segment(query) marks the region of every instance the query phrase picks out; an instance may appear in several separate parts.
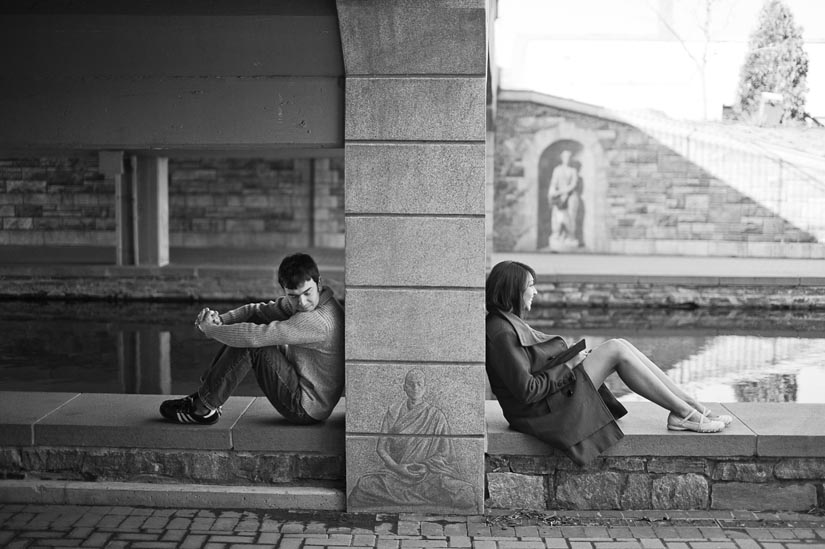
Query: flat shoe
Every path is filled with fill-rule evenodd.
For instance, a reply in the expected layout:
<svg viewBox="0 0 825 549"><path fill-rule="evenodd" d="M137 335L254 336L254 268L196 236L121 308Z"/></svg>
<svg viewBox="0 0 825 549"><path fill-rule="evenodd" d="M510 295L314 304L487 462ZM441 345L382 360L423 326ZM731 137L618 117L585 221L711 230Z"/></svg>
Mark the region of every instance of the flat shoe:
<svg viewBox="0 0 825 549"><path fill-rule="evenodd" d="M703 433L712 433L721 431L726 425L722 422L709 419L701 414L697 410L693 410L688 416L681 418L672 412L668 415L667 426L668 430L681 431L691 431ZM697 420L691 420L695 416Z"/></svg>
<svg viewBox="0 0 825 549"><path fill-rule="evenodd" d="M725 414L716 414L712 412L709 408L703 406L700 412L703 416L713 421L721 421L727 427L733 420L732 416Z"/></svg>

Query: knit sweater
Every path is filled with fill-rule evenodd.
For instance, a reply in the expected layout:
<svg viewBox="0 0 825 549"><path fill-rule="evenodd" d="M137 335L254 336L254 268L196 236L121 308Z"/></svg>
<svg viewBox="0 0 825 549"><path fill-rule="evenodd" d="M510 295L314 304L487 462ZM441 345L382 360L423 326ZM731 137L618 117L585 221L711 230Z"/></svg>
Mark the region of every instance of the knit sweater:
<svg viewBox="0 0 825 549"><path fill-rule="evenodd" d="M343 392L344 380L344 324L342 308L329 288L322 288L317 308L307 312L297 312L286 297L281 297L274 301L248 304L220 315L222 325L204 324L203 329L205 335L231 347L252 348L272 346L284 346L287 359L295 365L299 378L302 405L307 414L318 420L327 419ZM249 322L253 318L257 321L266 321L265 325Z"/></svg>

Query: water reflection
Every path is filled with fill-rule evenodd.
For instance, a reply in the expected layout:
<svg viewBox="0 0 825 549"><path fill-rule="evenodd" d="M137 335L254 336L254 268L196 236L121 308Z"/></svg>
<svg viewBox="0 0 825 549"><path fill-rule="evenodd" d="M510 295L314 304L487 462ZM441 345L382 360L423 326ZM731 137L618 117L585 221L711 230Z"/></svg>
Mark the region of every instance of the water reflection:
<svg viewBox="0 0 825 549"><path fill-rule="evenodd" d="M574 309L538 308L533 310L529 322L539 330L562 335L573 341L585 336L591 347L610 337L627 337L689 391L704 401L825 402L825 314L813 312L755 310ZM190 392L220 346L217 342L206 338L191 324L203 303L18 301L0 301L0 390L10 390L168 394L184 394ZM253 376L247 376L236 395L261 396ZM615 376L611 376L610 387L626 401L634 398ZM216 306L223 311L243 303L224 303Z"/></svg>
<svg viewBox="0 0 825 549"><path fill-rule="evenodd" d="M814 312L753 310L700 311L575 309L550 310L545 309L538 312L532 322L539 330L560 334L573 340L584 337L592 347L611 337L626 337L660 366L688 392L707 402L825 402L821 389L825 384L825 315ZM615 375L607 383L624 401L642 399L631 392ZM571 318L586 327L571 329Z"/></svg>

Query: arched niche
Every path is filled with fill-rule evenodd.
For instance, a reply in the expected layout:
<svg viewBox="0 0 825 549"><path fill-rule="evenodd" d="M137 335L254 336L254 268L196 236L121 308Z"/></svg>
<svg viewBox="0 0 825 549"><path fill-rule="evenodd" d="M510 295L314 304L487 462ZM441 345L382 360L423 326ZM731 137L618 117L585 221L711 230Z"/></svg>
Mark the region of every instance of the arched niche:
<svg viewBox="0 0 825 549"><path fill-rule="evenodd" d="M606 157L595 131L581 128L564 120L558 126L537 132L523 156L525 191L519 207L519 218L525 223L522 234L515 247L516 251L551 251L548 240L551 208L547 202L547 191L553 168L559 164L562 150L571 150L571 164L578 168L581 205L581 218L576 224L582 246L571 249L554 251L573 251L602 252L607 250L606 226L604 222L607 184Z"/></svg>

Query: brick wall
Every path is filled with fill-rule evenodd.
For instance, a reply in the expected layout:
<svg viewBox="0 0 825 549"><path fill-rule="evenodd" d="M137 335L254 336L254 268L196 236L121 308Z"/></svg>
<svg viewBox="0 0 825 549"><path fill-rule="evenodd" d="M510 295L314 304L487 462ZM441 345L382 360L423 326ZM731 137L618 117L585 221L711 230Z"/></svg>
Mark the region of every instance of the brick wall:
<svg viewBox="0 0 825 549"><path fill-rule="evenodd" d="M176 247L247 247L251 248L302 247L314 246L344 248L343 198L344 186L343 157L334 158L273 160L226 158L189 159L170 159L169 169L170 245ZM0 218L3 230L0 234L0 245L115 245L114 187L98 172L96 157L82 158L0 159Z"/></svg>
<svg viewBox="0 0 825 549"><path fill-rule="evenodd" d="M545 199L536 189L536 168L529 165L552 142L564 139L581 143L590 156L591 176L584 179L584 188L595 195L585 205L585 215L595 215L594 227L604 236L597 244L589 244L588 251L615 253L796 257L823 257L823 247L811 236L634 127L617 121L526 101L500 102L497 113L494 206L494 242L496 251L540 249L535 233L538 222L536 201ZM548 142L539 142L543 135Z"/></svg>

